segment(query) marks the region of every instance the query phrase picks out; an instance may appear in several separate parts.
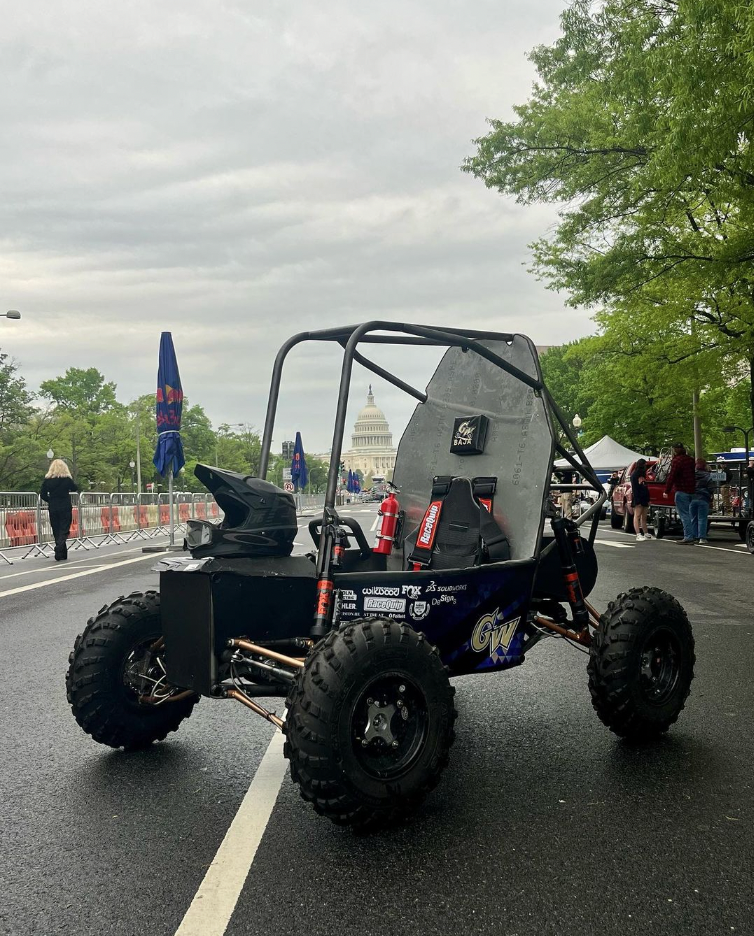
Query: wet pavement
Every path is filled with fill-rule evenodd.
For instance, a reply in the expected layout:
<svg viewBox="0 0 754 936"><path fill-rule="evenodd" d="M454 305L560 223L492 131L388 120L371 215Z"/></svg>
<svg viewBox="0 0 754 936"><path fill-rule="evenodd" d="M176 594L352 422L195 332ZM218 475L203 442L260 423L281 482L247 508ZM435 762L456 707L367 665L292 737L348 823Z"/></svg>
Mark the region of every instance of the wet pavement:
<svg viewBox="0 0 754 936"><path fill-rule="evenodd" d="M599 723L588 697L585 654L558 639L542 641L522 667L498 675L457 679L457 739L442 783L409 825L368 836L357 836L316 816L286 777L227 930L233 936L268 933L308 936L500 932L512 936L598 934L724 934L752 932L754 705L751 600L754 557L718 532L710 548L680 548L671 540L641 543L601 525L597 547L602 571L591 601L600 608L627 587L649 583L669 590L684 604L694 627L698 661L691 696L677 725L659 743L639 749L620 741ZM63 680L68 651L88 616L118 595L158 584L149 560L140 561L139 543L73 558L65 567L37 559L0 570L2 761L0 777L0 934L175 934L267 750L273 729L235 703L203 700L177 733L147 751L128 755L99 747L77 727L66 704Z"/></svg>

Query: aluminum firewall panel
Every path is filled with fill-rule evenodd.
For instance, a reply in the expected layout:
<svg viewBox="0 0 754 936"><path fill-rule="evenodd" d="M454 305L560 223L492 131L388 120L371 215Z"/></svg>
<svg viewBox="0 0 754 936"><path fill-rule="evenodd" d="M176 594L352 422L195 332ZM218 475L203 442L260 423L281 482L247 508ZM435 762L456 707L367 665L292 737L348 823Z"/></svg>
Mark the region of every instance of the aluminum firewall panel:
<svg viewBox="0 0 754 936"><path fill-rule="evenodd" d="M494 476L499 480L494 503L494 517L507 534L511 547L511 559L526 559L535 555L538 546L554 448L550 418L541 395L507 372L471 351L453 347L446 352L427 387L428 399L417 406L399 444L394 475L401 505L406 514L403 535L411 533L419 523L428 505L433 477L439 475L462 477ZM529 376L542 379L536 349L528 337L516 335L509 341L484 341L480 343ZM455 418L483 415L489 420L484 452L475 456L450 453Z"/></svg>

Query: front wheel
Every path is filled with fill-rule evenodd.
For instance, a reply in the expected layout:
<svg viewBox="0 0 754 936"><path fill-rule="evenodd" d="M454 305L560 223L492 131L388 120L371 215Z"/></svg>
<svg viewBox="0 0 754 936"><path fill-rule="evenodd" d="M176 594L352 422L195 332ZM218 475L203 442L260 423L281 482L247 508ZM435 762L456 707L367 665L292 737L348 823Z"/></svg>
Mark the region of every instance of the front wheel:
<svg viewBox="0 0 754 936"><path fill-rule="evenodd" d="M659 588L633 588L609 604L593 637L588 667L589 687L594 707L601 721L619 736L645 741L664 732L677 720L689 694L695 660L693 635L685 612L677 600Z"/></svg>
<svg viewBox="0 0 754 936"><path fill-rule="evenodd" d="M667 523L666 518L663 513L655 517L654 525L655 535L656 539L660 539L664 537L666 533Z"/></svg>
<svg viewBox="0 0 754 936"><path fill-rule="evenodd" d="M614 505L613 505L610 517L610 523L612 529L620 529L623 523L623 516L617 513Z"/></svg>
<svg viewBox="0 0 754 936"><path fill-rule="evenodd" d="M335 823L364 829L410 815L438 781L449 759L455 717L454 692L436 649L408 625L391 620L365 619L330 633L311 653L288 694L284 753L290 762L292 779L299 785L302 797Z"/></svg>
<svg viewBox="0 0 754 936"><path fill-rule="evenodd" d="M624 501L623 510L624 508L623 528L626 533L634 533L635 529L634 524L634 519L633 514L629 512L628 506Z"/></svg>
<svg viewBox="0 0 754 936"><path fill-rule="evenodd" d="M78 724L98 742L115 748L138 749L164 738L189 716L198 699L195 694L174 689L166 683L160 619L159 593L155 591L133 593L117 600L89 621L83 633L76 638L66 677L67 697Z"/></svg>

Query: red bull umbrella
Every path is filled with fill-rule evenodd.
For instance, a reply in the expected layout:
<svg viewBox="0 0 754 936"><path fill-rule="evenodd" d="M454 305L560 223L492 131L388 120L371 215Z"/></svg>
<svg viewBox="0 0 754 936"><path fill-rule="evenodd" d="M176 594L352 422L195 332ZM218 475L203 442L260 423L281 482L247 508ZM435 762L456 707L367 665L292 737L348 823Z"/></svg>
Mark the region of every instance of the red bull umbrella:
<svg viewBox="0 0 754 936"><path fill-rule="evenodd" d="M182 412L183 394L171 332L162 332L160 342L158 378L156 396L156 419L158 439L153 461L156 468L162 476L166 476L172 467L172 475L177 475L185 461L180 433Z"/></svg>

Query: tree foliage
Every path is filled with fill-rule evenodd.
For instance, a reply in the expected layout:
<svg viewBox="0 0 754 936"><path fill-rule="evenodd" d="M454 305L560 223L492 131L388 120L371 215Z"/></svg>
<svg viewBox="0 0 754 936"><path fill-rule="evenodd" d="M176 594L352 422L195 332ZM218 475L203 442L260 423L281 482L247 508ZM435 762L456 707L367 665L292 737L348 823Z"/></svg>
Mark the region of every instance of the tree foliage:
<svg viewBox="0 0 754 936"><path fill-rule="evenodd" d="M492 187L524 203L553 202L560 205L559 223L551 234L533 244L534 270L553 288L565 291L571 304L597 307L600 331L617 339L627 331L650 346L659 334L668 369L695 358L700 370L739 374L743 362L749 374L749 421L754 417L751 375L754 370L754 152L751 145L754 128L754 5L736 0L608 0L600 5L577 0L562 14L562 38L531 53L539 77L529 101L515 108L516 121L495 121L464 168Z"/></svg>

